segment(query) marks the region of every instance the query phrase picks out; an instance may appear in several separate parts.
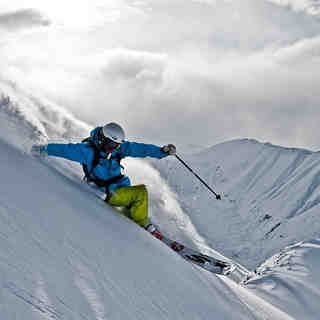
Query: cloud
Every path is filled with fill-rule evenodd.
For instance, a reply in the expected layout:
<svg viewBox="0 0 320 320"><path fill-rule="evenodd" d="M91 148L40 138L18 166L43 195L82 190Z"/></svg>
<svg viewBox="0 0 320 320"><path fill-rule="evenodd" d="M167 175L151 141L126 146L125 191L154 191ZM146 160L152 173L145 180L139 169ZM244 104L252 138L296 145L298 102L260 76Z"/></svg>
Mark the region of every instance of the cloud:
<svg viewBox="0 0 320 320"><path fill-rule="evenodd" d="M89 57L91 58L80 59L77 63L82 69L82 76L76 79L76 83L72 83L66 88L67 92L73 87L77 87L79 95L72 93L63 101L69 101L69 107L83 119L91 123L101 123L113 120L128 124L129 122L143 127L143 123L150 119L150 112L152 112L153 100L157 100L167 90L169 65L168 55L164 54L118 48L113 50L108 50L101 54ZM68 96L66 92L63 96Z"/></svg>
<svg viewBox="0 0 320 320"><path fill-rule="evenodd" d="M11 31L33 27L38 26L48 26L51 22L46 18L39 12L33 9L22 9L16 11L0 14L0 28L2 28Z"/></svg>
<svg viewBox="0 0 320 320"><path fill-rule="evenodd" d="M318 132L316 119L320 116L318 86L320 75L314 70L318 60L319 39L315 38L301 41L289 46L278 49L258 51L249 55L234 54L221 57L215 62L207 62L189 59L187 64L184 60L178 61L171 55L144 51L121 49L108 50L100 54L75 61L73 68L81 70L77 77L71 78L68 72L51 79L46 79L44 83L49 96L58 98L62 105L66 106L81 119L93 125L116 121L124 126L130 140L134 140L160 144L172 142L182 147L187 144L205 145L209 146L219 142L236 138L250 137L283 145L315 148L320 138ZM64 90L54 91L55 83L64 84Z"/></svg>
<svg viewBox="0 0 320 320"><path fill-rule="evenodd" d="M304 12L311 15L319 15L320 13L320 4L318 0L264 0L264 1L273 3L279 6L291 9L295 11L302 12ZM212 5L216 6L223 2L228 3L235 2L238 0L192 0L190 1L201 3Z"/></svg>
<svg viewBox="0 0 320 320"><path fill-rule="evenodd" d="M287 65L295 66L295 67L299 66L303 66L310 65L314 63L319 63L320 59L320 36L309 39L305 39L297 42L290 46L279 49L275 54L275 59L280 62Z"/></svg>
<svg viewBox="0 0 320 320"><path fill-rule="evenodd" d="M161 144L171 142L180 146L188 144L211 145L225 140L247 137L288 146L319 147L320 133L318 134L316 119L320 117L318 92L319 74L319 19L302 11L294 11L267 1L246 0L240 1L159 1L149 0L134 5L140 14L120 14L121 18L111 23L101 19L102 24L93 28L89 20L87 29L49 28L30 34L27 38L18 35L2 47L0 63L15 71L16 80L72 111L74 115L92 125L102 124L111 121L117 121L125 127L129 139ZM64 17L67 21L71 13L66 11ZM127 13L129 9L123 4Z"/></svg>
<svg viewBox="0 0 320 320"><path fill-rule="evenodd" d="M129 81L133 80L142 82L155 81L161 81L162 75L164 71L167 57L165 54L154 53L137 51L125 49L116 49L105 53L104 58L106 61L105 65L102 70L102 72L106 78L110 78L114 81L122 80L125 81Z"/></svg>
<svg viewBox="0 0 320 320"><path fill-rule="evenodd" d="M310 39L276 50L267 50L247 55L228 55L214 63L199 64L195 61L189 64L164 54L122 49L109 50L93 59L96 65L90 65L91 70L95 70L95 74L86 79L79 89L81 93L76 101L71 102L71 109L83 119L91 123L101 124L112 120L120 122L127 130L129 139L157 143L173 142L181 146L187 144L210 145L233 138L254 137L264 141L276 142L286 146L305 146L308 140L309 146L315 147L320 136L304 128L316 128L315 114L320 114L318 107L320 100L317 93L320 76L313 71L317 57L317 39Z"/></svg>
<svg viewBox="0 0 320 320"><path fill-rule="evenodd" d="M266 0L281 6L291 8L296 11L302 11L308 13L306 14L315 15L320 15L320 4L318 0Z"/></svg>

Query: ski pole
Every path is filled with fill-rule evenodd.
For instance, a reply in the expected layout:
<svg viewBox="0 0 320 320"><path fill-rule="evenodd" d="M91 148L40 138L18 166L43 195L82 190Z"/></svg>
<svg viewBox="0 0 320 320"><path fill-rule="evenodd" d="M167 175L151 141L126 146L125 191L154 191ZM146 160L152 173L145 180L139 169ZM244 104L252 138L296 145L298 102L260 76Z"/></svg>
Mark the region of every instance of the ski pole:
<svg viewBox="0 0 320 320"><path fill-rule="evenodd" d="M221 196L214 191L201 177L197 174L186 164L184 160L183 160L177 155L175 155L178 160L191 172L208 188L216 197L217 200L221 200Z"/></svg>

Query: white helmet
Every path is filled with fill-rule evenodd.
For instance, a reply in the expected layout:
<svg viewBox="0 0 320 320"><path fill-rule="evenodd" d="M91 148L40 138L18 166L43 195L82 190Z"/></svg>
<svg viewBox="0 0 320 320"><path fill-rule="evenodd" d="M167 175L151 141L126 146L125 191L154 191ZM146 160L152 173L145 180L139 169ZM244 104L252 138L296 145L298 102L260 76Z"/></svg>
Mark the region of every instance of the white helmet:
<svg viewBox="0 0 320 320"><path fill-rule="evenodd" d="M121 126L116 123L112 123L114 122L106 124L102 129L102 132L105 138L108 138L115 142L120 144L120 143L124 142L125 138L125 133Z"/></svg>

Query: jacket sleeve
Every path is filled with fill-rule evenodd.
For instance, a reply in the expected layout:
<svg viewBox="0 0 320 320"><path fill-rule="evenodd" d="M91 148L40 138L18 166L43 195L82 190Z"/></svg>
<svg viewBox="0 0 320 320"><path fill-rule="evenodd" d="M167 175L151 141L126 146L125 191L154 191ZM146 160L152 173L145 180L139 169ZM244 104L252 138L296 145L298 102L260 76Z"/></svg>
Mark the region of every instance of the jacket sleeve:
<svg viewBox="0 0 320 320"><path fill-rule="evenodd" d="M161 151L161 148L155 145L131 142L125 141L127 142L122 143L119 152L122 158L127 157L140 157L142 158L147 157L151 157L161 159L168 156L167 154Z"/></svg>
<svg viewBox="0 0 320 320"><path fill-rule="evenodd" d="M49 156L53 156L60 157L73 161L85 164L87 165L91 165L92 159L94 155L92 150L86 147L86 145L82 143L74 144L58 144L50 143L52 144L48 144L47 150Z"/></svg>

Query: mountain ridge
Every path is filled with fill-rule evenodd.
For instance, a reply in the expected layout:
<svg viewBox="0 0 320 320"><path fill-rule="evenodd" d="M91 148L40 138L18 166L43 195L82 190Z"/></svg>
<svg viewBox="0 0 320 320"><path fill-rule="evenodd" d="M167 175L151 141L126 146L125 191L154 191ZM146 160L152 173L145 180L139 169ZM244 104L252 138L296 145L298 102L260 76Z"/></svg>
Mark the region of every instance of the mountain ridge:
<svg viewBox="0 0 320 320"><path fill-rule="evenodd" d="M311 239L320 235L319 230L320 219L316 213L319 207L320 180L318 173L320 169L320 153L298 148L285 148L249 139L242 139L226 142L192 155L185 155L184 159L216 192L221 193L223 197L222 202L216 202L207 189L191 174L184 169L180 164L169 159L165 162L157 163L152 161L153 166L160 170L161 174L179 196L180 204L196 226L201 230L206 230L204 238L211 240L212 247L216 246L223 238L227 239L225 244L217 245L220 251L226 244L228 248L226 255L232 257L241 257L241 250L245 256L239 261L246 265L248 259L254 259L246 266L253 268L278 250L295 242ZM270 249L262 255L257 243L265 242L275 242L275 234L279 240L279 244L270 245ZM242 244L237 241L227 242L231 232L233 237L238 232L243 233ZM225 232L223 216L231 220L231 224ZM252 250L252 244L258 247L249 256L245 253L246 249ZM215 214L215 219L207 212L209 207ZM301 228L297 231L294 224L302 224ZM205 226L210 225L211 229ZM240 249L243 244L244 248Z"/></svg>

